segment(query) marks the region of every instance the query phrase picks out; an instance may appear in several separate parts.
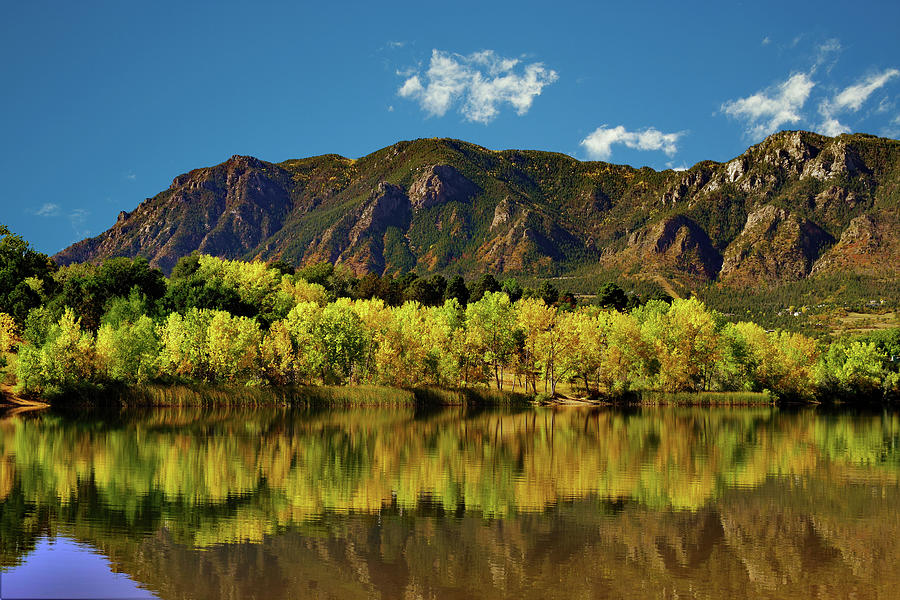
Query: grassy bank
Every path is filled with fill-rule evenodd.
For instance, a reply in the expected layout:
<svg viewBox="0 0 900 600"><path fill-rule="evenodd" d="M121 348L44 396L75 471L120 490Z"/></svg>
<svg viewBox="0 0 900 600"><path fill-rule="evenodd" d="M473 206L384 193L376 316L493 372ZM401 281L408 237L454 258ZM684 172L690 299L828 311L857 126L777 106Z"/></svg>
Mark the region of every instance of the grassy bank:
<svg viewBox="0 0 900 600"><path fill-rule="evenodd" d="M586 406L705 406L729 407L810 404L843 405L863 405L884 404L882 397L829 397L803 398L777 397L765 392L694 392L674 393L652 390L631 391L617 396L586 397L566 388L554 397L543 394L534 395L490 388L484 386L446 389L430 386L407 388L371 385L331 386L251 386L189 382L130 385L113 382L105 384L85 384L67 388L46 396L20 395L9 384L1 387L0 404L13 407L104 408L173 407L229 407L245 408L283 406L335 408L378 407L467 406L471 407Z"/></svg>
<svg viewBox="0 0 900 600"><path fill-rule="evenodd" d="M652 391L642 391L634 394L627 400L633 404L660 406L668 405L677 406L749 406L770 405L777 402L769 393L740 392L707 392L685 393L667 393Z"/></svg>
<svg viewBox="0 0 900 600"><path fill-rule="evenodd" d="M158 406L230 406L245 407L292 406L353 407L388 406L526 406L531 404L531 398L526 395L483 388L443 389L432 387L410 388L409 389L370 385L352 386L294 386L274 387L202 384L86 385L66 389L45 398L32 398L23 400L42 401L57 407L135 407Z"/></svg>

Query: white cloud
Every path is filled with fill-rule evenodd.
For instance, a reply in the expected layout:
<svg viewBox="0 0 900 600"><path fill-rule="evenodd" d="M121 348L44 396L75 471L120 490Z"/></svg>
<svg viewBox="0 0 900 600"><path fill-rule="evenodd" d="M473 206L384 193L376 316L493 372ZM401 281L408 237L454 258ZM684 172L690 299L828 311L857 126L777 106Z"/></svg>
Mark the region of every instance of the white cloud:
<svg viewBox="0 0 900 600"><path fill-rule="evenodd" d="M388 46L392 48L401 48L405 46L407 42L403 41L388 41Z"/></svg>
<svg viewBox="0 0 900 600"><path fill-rule="evenodd" d="M136 174L132 172L130 172L125 175L126 180L135 181L136 179Z"/></svg>
<svg viewBox="0 0 900 600"><path fill-rule="evenodd" d="M398 91L398 94L402 97L414 97L423 93L424 89L417 75L407 79Z"/></svg>
<svg viewBox="0 0 900 600"><path fill-rule="evenodd" d="M851 129L834 118L827 118L818 128L818 132L824 135L832 137L845 133L850 133Z"/></svg>
<svg viewBox="0 0 900 600"><path fill-rule="evenodd" d="M861 111L866 103L872 100L872 107L864 112L867 117L878 115L883 127L886 116L894 112L894 101L889 96L873 100L877 92L895 79L900 79L900 70L892 68L870 74L845 87L846 82L837 83L832 72L843 50L840 40L833 38L808 47L807 56L810 65L807 70L793 73L785 80L746 97L724 102L720 108L720 113L743 122L746 134L754 140L760 139L793 123L798 128L810 129L831 136L858 130L859 125L850 115ZM802 34L793 40L792 46L796 46L805 38ZM882 134L894 130L888 125L881 129ZM816 107L817 116L813 112L807 105Z"/></svg>
<svg viewBox="0 0 900 600"><path fill-rule="evenodd" d="M857 112L873 93L885 85L892 79L900 75L900 71L892 68L881 73L868 76L856 83L845 88L833 97L824 99L819 106L819 112L824 118L823 123L818 126L817 130L824 135L835 136L841 133L848 133L852 130L838 121L837 114L851 112Z"/></svg>
<svg viewBox="0 0 900 600"><path fill-rule="evenodd" d="M825 71L830 72L837 59L837 55L842 51L842 45L838 39L832 38L817 46L816 51L816 58L810 73L812 74L820 67L827 64ZM835 58L831 58L833 55Z"/></svg>
<svg viewBox="0 0 900 600"><path fill-rule="evenodd" d="M725 102L721 107L722 112L733 118L745 121L747 134L757 140L780 129L783 125L800 121L802 117L800 112L815 85L807 73L796 73L780 84L747 97Z"/></svg>
<svg viewBox="0 0 900 600"><path fill-rule="evenodd" d="M761 43L763 46L768 45L771 43L771 39L767 36L765 37L764 37Z"/></svg>
<svg viewBox="0 0 900 600"><path fill-rule="evenodd" d="M544 67L542 62L520 65L520 60L500 57L491 49L464 56L434 49L428 69L423 75L416 73L409 76L398 90L398 96L418 101L422 109L432 116L442 116L456 104L466 120L487 124L495 118L503 104L510 104L521 117L529 110L535 97L540 95L543 88L558 79L557 73Z"/></svg>
<svg viewBox="0 0 900 600"><path fill-rule="evenodd" d="M46 203L34 213L36 216L45 217L54 217L60 215L60 205L53 203Z"/></svg>
<svg viewBox="0 0 900 600"><path fill-rule="evenodd" d="M600 160L608 160L612 153L612 144L623 144L630 148L645 151L661 150L669 156L673 156L677 151L677 141L683 134L682 132L672 133L664 133L652 127L639 131L627 131L624 126L610 127L605 125L598 128L584 139L580 143L592 158Z"/></svg>
<svg viewBox="0 0 900 600"><path fill-rule="evenodd" d="M868 99L870 95L883 86L889 81L900 74L897 69L888 69L882 73L869 76L862 81L846 88L838 94L835 97L830 103L830 108L833 112L837 112L845 110L858 111L864 102Z"/></svg>
<svg viewBox="0 0 900 600"><path fill-rule="evenodd" d="M876 113L886 113L893 109L896 104L887 97L885 97L880 100L878 107L875 110Z"/></svg>

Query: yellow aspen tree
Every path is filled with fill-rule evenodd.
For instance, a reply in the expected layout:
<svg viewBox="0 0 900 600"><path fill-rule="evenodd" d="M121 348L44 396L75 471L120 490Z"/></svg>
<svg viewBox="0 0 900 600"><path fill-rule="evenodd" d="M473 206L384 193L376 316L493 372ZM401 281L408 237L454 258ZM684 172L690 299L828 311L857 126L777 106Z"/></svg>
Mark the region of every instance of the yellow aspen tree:
<svg viewBox="0 0 900 600"><path fill-rule="evenodd" d="M257 367L261 337L259 326L254 319L246 317L235 317L224 311L215 311L208 327L207 336L207 350L211 374L217 379L228 381L252 381L258 378L259 372Z"/></svg>
<svg viewBox="0 0 900 600"><path fill-rule="evenodd" d="M0 352L8 352L19 342L17 334L17 328L14 319L8 314L4 313L0 313Z"/></svg>
<svg viewBox="0 0 900 600"><path fill-rule="evenodd" d="M295 369L296 355L289 330L285 321L275 321L270 327L263 338L260 348L260 359L262 363L262 375L271 383L277 385L286 385L295 382Z"/></svg>

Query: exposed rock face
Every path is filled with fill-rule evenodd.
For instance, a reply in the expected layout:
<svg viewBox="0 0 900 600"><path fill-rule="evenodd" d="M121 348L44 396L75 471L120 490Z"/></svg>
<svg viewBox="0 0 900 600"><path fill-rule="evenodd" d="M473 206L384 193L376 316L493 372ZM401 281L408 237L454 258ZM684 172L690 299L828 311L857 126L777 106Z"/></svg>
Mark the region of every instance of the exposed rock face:
<svg viewBox="0 0 900 600"><path fill-rule="evenodd" d="M366 202L324 232L317 244L313 254L315 259L338 263L345 263L358 273L363 274L367 272L383 272L386 265L384 254L384 236L389 226L402 230L408 228L411 216L411 210L409 198L400 187L382 182Z"/></svg>
<svg viewBox="0 0 900 600"><path fill-rule="evenodd" d="M746 166L743 157L739 157L726 164L725 173L725 180L731 184L745 174Z"/></svg>
<svg viewBox="0 0 900 600"><path fill-rule="evenodd" d="M490 226L490 230L493 231L499 227L509 222L513 215L514 209L514 204L510 201L509 197L505 197L495 208L493 220Z"/></svg>
<svg viewBox="0 0 900 600"><path fill-rule="evenodd" d="M859 253L869 254L879 247L880 239L880 235L877 229L876 222L870 215L862 215L852 220L842 235L839 242L841 246L847 247L854 246Z"/></svg>
<svg viewBox="0 0 900 600"><path fill-rule="evenodd" d="M735 283L769 283L776 281L801 279L809 274L813 264L825 247L834 241L830 235L812 222L800 218L772 205L767 205L749 214L741 235L725 250L720 277Z"/></svg>
<svg viewBox="0 0 900 600"><path fill-rule="evenodd" d="M226 162L214 167L195 170L175 178L169 189L153 199L148 199L131 213L120 213L116 224L102 236L78 243L57 255L56 259L63 263L90 260L95 256L140 255L147 257L152 265L168 272L179 258L195 250L221 256L240 256L280 229L293 204L291 195L292 181L291 174L277 166L252 157L234 156Z"/></svg>
<svg viewBox="0 0 900 600"><path fill-rule="evenodd" d="M564 258L563 249L579 242L576 238L546 215L516 205L507 198L496 207L491 228L494 235L476 251L476 255L480 263L487 265L490 270L501 272L506 271L536 273L551 266L552 262Z"/></svg>
<svg viewBox="0 0 900 600"><path fill-rule="evenodd" d="M397 186L389 184L381 183L378 187L374 198L367 203L350 231L349 241L351 245L356 243L362 235L370 235L384 231L388 226L406 227L410 218L409 207L409 200L403 190Z"/></svg>
<svg viewBox="0 0 900 600"><path fill-rule="evenodd" d="M662 197L661 201L663 205L670 204L674 205L684 201L695 195L698 191L706 185L710 177L710 173L708 169L701 168L694 171L689 171L685 173L677 183L668 189Z"/></svg>
<svg viewBox="0 0 900 600"><path fill-rule="evenodd" d="M467 201L479 191L477 186L461 174L451 165L433 165L426 168L424 172L411 186L409 190L409 197L414 210L420 210L451 201L463 202Z"/></svg>
<svg viewBox="0 0 900 600"><path fill-rule="evenodd" d="M643 264L654 264L669 271L673 271L704 280L714 279L722 264L722 258L719 252L714 248L708 235L697 223L682 214L662 220L651 228L646 228L636 231L629 236L628 247Z"/></svg>
<svg viewBox="0 0 900 600"><path fill-rule="evenodd" d="M831 186L815 196L814 201L815 210L830 213L844 210L848 208L853 209L858 204L859 199L856 193L845 188L835 186Z"/></svg>
<svg viewBox="0 0 900 600"><path fill-rule="evenodd" d="M820 149L812 143L805 132L790 132L771 136L759 146L764 149L763 161L768 164L792 176L799 175L807 161L818 155Z"/></svg>
<svg viewBox="0 0 900 600"><path fill-rule="evenodd" d="M683 172L578 161L562 154L521 150L494 151L456 140L429 139L401 142L356 160L327 155L272 164L252 157L235 156L221 164L177 176L168 189L127 212L122 210L111 230L76 244L55 256L60 263L142 255L167 272L181 256L197 250L228 258L281 258L297 265L322 260L344 263L360 273L416 271L527 273L545 276L596 267L641 276L663 276L691 287L716 280L729 284L777 283L814 275L863 269L880 276L898 277L900 214L900 142L858 134L831 138L808 132L780 132L725 163L704 161Z"/></svg>
<svg viewBox="0 0 900 600"><path fill-rule="evenodd" d="M865 170L865 166L857 153L840 140L835 140L824 148L815 159L808 162L803 166L801 178L812 178L820 180L830 179L840 175L853 174Z"/></svg>
<svg viewBox="0 0 900 600"><path fill-rule="evenodd" d="M874 215L865 214L852 219L837 243L819 258L812 268L811 275L848 272L868 274L891 278L900 277L900 261L896 260L900 252L900 239L896 233L900 225L896 214L886 214L882 212Z"/></svg>

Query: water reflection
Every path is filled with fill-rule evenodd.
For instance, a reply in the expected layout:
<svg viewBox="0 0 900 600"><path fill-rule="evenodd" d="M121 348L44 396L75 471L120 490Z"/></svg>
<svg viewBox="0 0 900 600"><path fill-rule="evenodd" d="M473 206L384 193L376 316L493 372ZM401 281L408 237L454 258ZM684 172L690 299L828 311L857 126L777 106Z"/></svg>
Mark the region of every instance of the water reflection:
<svg viewBox="0 0 900 600"><path fill-rule="evenodd" d="M152 593L136 585L127 575L117 572L117 566L88 546L63 537L53 539L44 537L39 539L33 552L19 565L0 574L0 597L9 599L24 598L31 600L64 598L68 600L86 599L97 600L105 599L132 600L156 598Z"/></svg>
<svg viewBox="0 0 900 600"><path fill-rule="evenodd" d="M469 411L456 409L421 414L411 409L356 409L348 411L228 410L163 410L78 418L49 414L12 417L0 422L0 566L17 566L45 535L63 535L96 548L162 597L598 597L720 597L777 597L827 595L890 596L900 581L893 568L900 556L898 417L895 413L860 415L751 409L668 409L627 412L604 410Z"/></svg>

